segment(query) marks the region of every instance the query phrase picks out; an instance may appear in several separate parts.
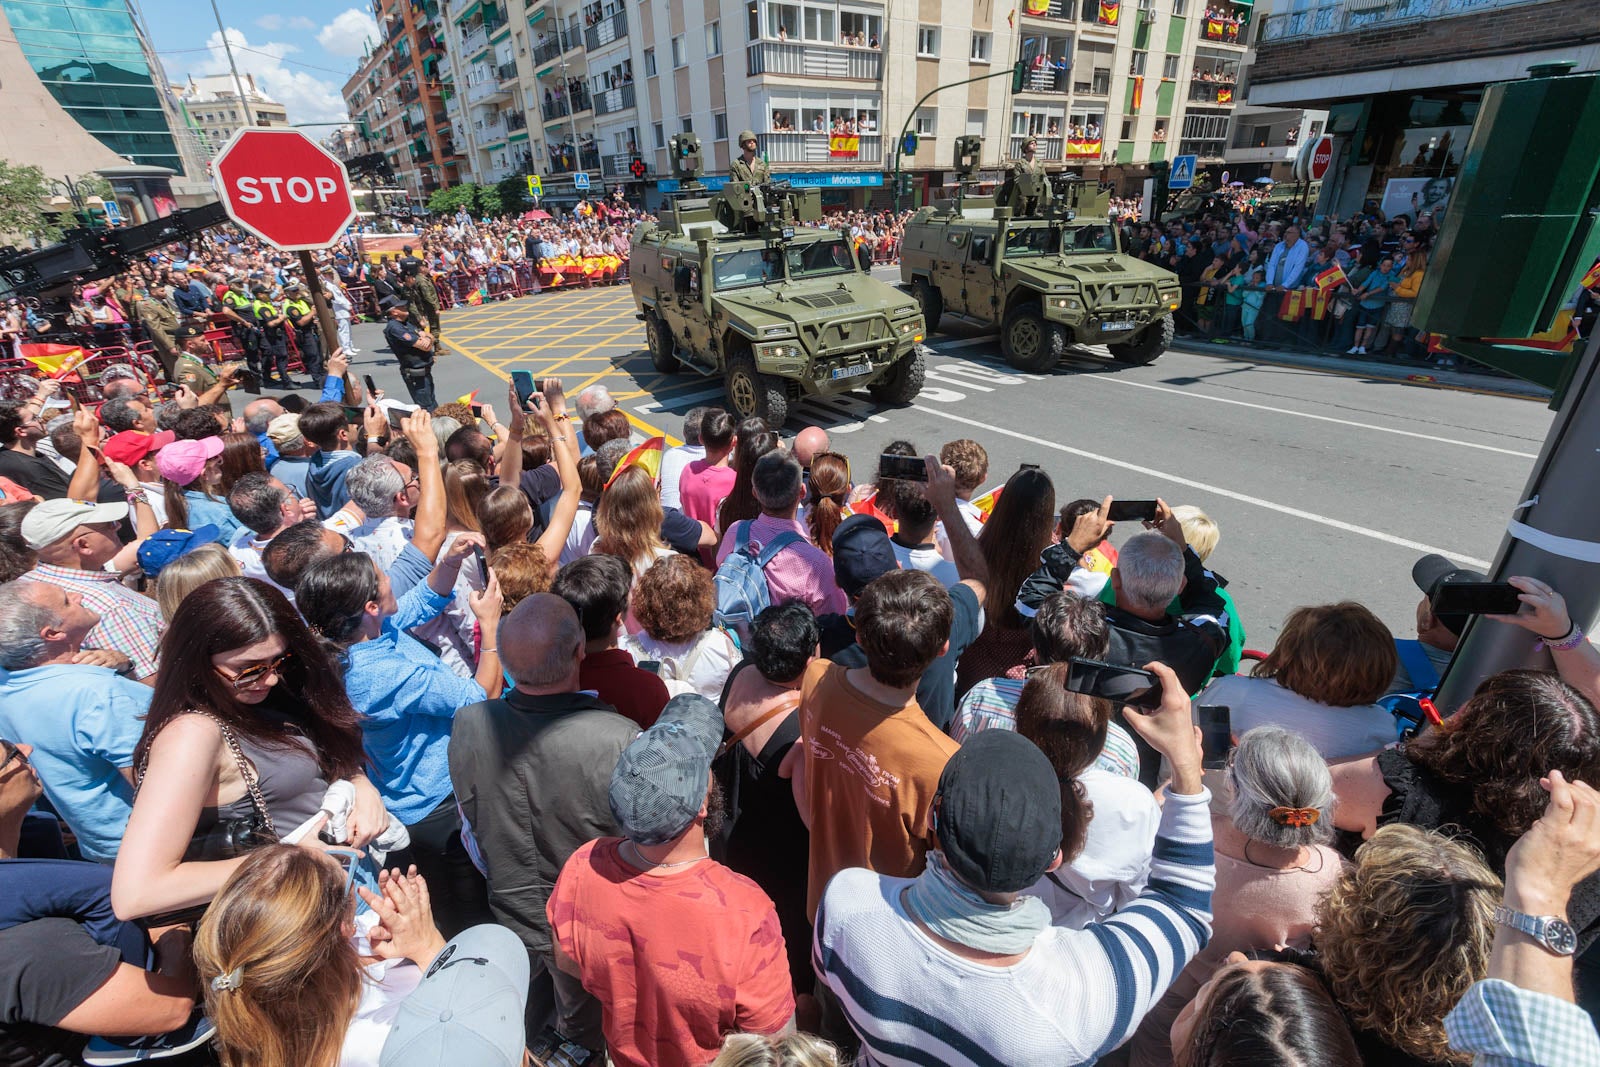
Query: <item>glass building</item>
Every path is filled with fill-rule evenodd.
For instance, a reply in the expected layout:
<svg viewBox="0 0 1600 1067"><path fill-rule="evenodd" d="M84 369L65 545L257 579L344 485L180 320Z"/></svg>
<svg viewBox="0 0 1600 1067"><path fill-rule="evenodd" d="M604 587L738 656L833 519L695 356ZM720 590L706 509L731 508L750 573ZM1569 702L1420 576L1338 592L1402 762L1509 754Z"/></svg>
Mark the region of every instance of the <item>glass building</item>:
<svg viewBox="0 0 1600 1067"><path fill-rule="evenodd" d="M116 153L137 164L167 167L181 174L185 168L161 105L156 72L153 77L138 27L127 0L0 0L19 44L40 81L83 128Z"/></svg>

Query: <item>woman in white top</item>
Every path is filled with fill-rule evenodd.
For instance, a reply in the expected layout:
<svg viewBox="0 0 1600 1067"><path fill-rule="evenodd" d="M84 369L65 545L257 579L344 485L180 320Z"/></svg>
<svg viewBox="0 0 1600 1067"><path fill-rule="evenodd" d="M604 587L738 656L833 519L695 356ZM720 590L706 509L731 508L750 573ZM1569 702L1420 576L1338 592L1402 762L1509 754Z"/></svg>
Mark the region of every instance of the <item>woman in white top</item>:
<svg viewBox="0 0 1600 1067"><path fill-rule="evenodd" d="M633 569L636 582L657 560L672 554L672 550L662 540L660 533L664 517L657 488L651 473L642 466L634 465L619 470L613 474L610 484L606 486L594 511L593 522L597 535L592 551L617 556L628 562Z"/></svg>
<svg viewBox="0 0 1600 1067"><path fill-rule="evenodd" d="M1270 655L1256 666L1252 676L1235 675L1217 679L1197 697L1195 704L1228 706L1235 737L1261 725L1279 725L1303 735L1325 760L1363 755L1385 747L1396 739L1395 720L1389 711L1375 703L1386 691L1397 670L1398 659L1392 634L1369 610L1354 601L1300 608L1290 614Z"/></svg>
<svg viewBox="0 0 1600 1067"><path fill-rule="evenodd" d="M591 552L597 533L593 524L593 512L604 488L599 476L598 459L593 452L579 460L578 469L581 492L570 530L561 551L559 563L563 566Z"/></svg>
<svg viewBox="0 0 1600 1067"><path fill-rule="evenodd" d="M739 655L728 632L711 626L716 599L711 573L689 557L674 553L661 559L636 580L630 604L641 630L628 634L623 643L638 664L651 661L661 664L658 672L672 695L693 692L719 702L727 679Z"/></svg>
<svg viewBox="0 0 1600 1067"><path fill-rule="evenodd" d="M427 887L414 870L380 875L381 896L353 886L350 862L359 856L350 850L277 845L253 851L222 887L197 929L193 951L207 1014L214 1024L223 1067L375 1067L401 1002L417 985L446 942L432 922ZM373 910L356 917L357 892Z"/></svg>

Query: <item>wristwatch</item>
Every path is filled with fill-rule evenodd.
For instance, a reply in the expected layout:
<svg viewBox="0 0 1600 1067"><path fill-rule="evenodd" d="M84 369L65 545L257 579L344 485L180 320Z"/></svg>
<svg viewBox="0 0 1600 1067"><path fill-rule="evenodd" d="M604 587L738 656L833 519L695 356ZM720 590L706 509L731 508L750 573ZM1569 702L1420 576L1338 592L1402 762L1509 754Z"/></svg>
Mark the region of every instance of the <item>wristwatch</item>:
<svg viewBox="0 0 1600 1067"><path fill-rule="evenodd" d="M1535 916L1520 912L1498 904L1492 913L1494 922L1508 926L1530 937L1548 951L1559 956L1571 956L1575 954L1578 940L1573 927L1565 920L1556 916Z"/></svg>

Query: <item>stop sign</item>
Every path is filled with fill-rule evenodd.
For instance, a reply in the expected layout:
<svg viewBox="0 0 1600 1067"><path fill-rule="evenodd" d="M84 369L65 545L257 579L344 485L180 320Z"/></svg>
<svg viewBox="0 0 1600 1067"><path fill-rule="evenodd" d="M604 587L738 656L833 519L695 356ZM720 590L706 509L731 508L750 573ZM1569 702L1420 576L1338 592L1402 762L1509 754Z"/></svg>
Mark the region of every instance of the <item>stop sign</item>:
<svg viewBox="0 0 1600 1067"><path fill-rule="evenodd" d="M1323 180L1331 166L1333 155L1333 140L1331 136L1323 136L1316 144L1312 151L1308 172L1311 180L1318 181Z"/></svg>
<svg viewBox="0 0 1600 1067"><path fill-rule="evenodd" d="M242 128L233 135L213 162L214 183L227 213L240 226L279 250L303 250L324 248L334 243L356 215L344 164L315 142L293 129Z"/></svg>

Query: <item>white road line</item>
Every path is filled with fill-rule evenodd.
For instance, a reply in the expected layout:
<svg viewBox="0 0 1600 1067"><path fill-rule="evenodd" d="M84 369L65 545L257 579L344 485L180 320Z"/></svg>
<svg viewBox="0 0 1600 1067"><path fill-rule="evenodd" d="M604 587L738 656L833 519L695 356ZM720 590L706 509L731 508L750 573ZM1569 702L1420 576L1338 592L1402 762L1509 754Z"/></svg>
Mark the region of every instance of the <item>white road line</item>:
<svg viewBox="0 0 1600 1067"><path fill-rule="evenodd" d="M1523 458L1536 459L1537 454L1367 423L1192 392L1185 390L1101 375L1086 374L1073 376L1073 382L1086 381L1146 389L1172 394L1188 398L1228 404L1319 421L1487 451Z"/></svg>
<svg viewBox="0 0 1600 1067"><path fill-rule="evenodd" d="M917 404L915 410L1097 462L1128 470L1319 524L1343 531L1414 550L1422 554L1437 553L1463 564L1486 570L1491 566L1490 561L1471 558L1448 549L1430 545L1224 488L1087 451L958 415L936 408Z"/></svg>
<svg viewBox="0 0 1600 1067"><path fill-rule="evenodd" d="M937 354L953 350L963 349L988 344L997 344L997 339L991 335L947 342L943 341L928 346Z"/></svg>

